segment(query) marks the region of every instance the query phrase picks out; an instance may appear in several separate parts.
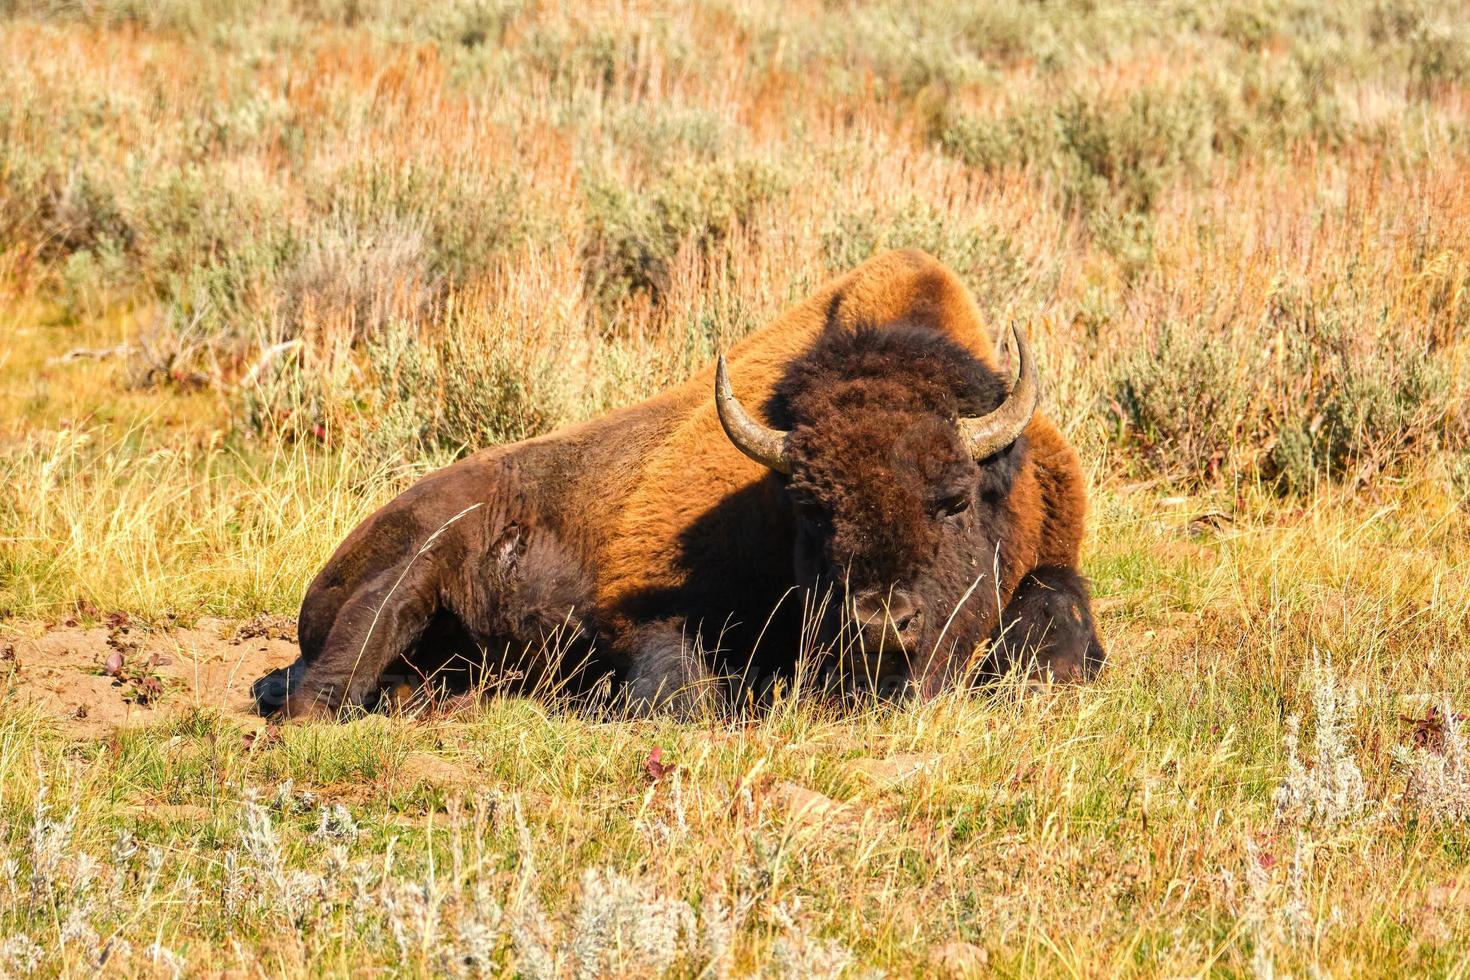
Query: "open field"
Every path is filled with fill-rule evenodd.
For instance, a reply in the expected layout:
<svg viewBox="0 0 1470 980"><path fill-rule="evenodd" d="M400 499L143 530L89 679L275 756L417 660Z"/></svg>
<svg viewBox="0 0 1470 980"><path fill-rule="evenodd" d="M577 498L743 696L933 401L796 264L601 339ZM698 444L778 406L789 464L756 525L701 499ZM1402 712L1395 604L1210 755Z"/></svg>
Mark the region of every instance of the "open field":
<svg viewBox="0 0 1470 980"><path fill-rule="evenodd" d="M1470 705L1470 20L1449 0L1177 2L842 3L548 4L526 2L0 0L0 973L630 975L1470 975L1470 751L1454 714ZM835 273L889 247L923 247L957 269L994 323L1021 322L1035 342L1048 413L1079 448L1095 494L1085 561L1110 662L1088 689L994 691L838 716L789 700L758 723L596 722L554 705L499 697L434 713L275 728L248 713L241 685L292 656L291 619L306 583L347 530L418 475L473 447L533 434L640 399L685 376Z"/></svg>

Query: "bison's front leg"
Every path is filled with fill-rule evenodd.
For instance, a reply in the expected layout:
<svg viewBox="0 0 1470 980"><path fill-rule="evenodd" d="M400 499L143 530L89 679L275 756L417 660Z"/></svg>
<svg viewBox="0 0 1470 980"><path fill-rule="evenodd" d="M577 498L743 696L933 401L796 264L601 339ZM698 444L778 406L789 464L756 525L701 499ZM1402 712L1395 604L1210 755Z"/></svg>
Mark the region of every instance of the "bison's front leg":
<svg viewBox="0 0 1470 980"><path fill-rule="evenodd" d="M687 718L697 715L702 707L714 704L714 682L703 664L697 635L690 635L683 621L668 621L638 628L630 644L632 652L623 683L629 711L636 715L659 712Z"/></svg>
<svg viewBox="0 0 1470 980"><path fill-rule="evenodd" d="M1000 623L992 637L990 665L996 674L1002 674L1017 666L1030 664L1033 676L1066 681L1090 680L1102 666L1104 652L1095 630L1086 584L1075 569L1058 566L1047 566L1031 571L1021 582L1002 613Z"/></svg>
<svg viewBox="0 0 1470 980"><path fill-rule="evenodd" d="M383 671L399 657L410 653L438 608L438 584L430 563L410 561L390 568L365 581L359 589L339 607L319 652L308 661L305 656L289 668L290 684L280 713L292 718L333 716L345 707L361 705L379 689Z"/></svg>

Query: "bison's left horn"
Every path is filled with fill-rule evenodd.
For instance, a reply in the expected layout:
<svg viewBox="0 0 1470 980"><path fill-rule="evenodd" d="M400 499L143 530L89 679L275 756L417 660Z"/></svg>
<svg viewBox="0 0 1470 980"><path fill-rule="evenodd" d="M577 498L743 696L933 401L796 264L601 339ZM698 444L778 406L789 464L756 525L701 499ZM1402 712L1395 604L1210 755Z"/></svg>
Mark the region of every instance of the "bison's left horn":
<svg viewBox="0 0 1470 980"><path fill-rule="evenodd" d="M715 398L718 415L725 432L735 447L751 459L788 476L792 469L785 445L789 433L768 427L757 421L747 412L732 392L725 359L722 354L718 360L715 384Z"/></svg>
<svg viewBox="0 0 1470 980"><path fill-rule="evenodd" d="M1017 439L1026 427L1035 411L1039 400L1039 391L1033 362L1023 333L1013 325L1012 331L1019 367L1017 380L1009 395L997 409L982 417L959 419L958 426L972 458L982 460L1007 447Z"/></svg>

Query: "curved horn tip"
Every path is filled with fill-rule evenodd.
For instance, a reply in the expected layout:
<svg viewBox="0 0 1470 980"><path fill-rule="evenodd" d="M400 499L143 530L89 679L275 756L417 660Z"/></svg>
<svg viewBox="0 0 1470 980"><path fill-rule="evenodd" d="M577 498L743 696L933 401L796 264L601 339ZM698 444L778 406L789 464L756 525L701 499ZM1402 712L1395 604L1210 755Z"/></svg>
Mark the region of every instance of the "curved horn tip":
<svg viewBox="0 0 1470 980"><path fill-rule="evenodd" d="M733 445L749 458L779 472L789 475L793 469L784 444L790 433L766 426L752 417L734 395L730 383L726 359L722 353L717 359L715 383L715 398L717 414L722 427Z"/></svg>
<svg viewBox="0 0 1470 980"><path fill-rule="evenodd" d="M1039 399L1039 391L1034 366L1024 334L1016 324L1012 324L1011 333L1017 361L1017 377L1011 391L999 407L983 417L959 419L958 425L972 458L979 460L989 457L1012 444L1026 428L1035 412Z"/></svg>

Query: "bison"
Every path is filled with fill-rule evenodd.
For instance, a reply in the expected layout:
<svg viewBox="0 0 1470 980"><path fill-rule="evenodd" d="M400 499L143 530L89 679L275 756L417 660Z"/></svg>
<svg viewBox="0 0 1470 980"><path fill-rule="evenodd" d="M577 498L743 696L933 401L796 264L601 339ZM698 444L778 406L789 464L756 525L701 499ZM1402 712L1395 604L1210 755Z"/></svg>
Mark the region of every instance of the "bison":
<svg viewBox="0 0 1470 980"><path fill-rule="evenodd" d="M731 682L789 675L801 649L821 650L845 676L881 679L896 689L929 696L960 676L1001 674L1019 663L1061 679L1089 679L1104 658L1077 563L1087 501L1077 456L1040 413L1036 371L1023 336L1013 333L1018 377L1012 386L998 369L978 310L953 272L922 252L882 254L833 282L739 344L710 370L643 403L530 440L480 451L420 480L353 530L307 589L299 619L300 659L256 682L260 708L293 717L334 714L379 698L386 677L410 668L424 674L464 658L533 685L549 681L578 692L615 684L632 707L679 709Z"/></svg>

